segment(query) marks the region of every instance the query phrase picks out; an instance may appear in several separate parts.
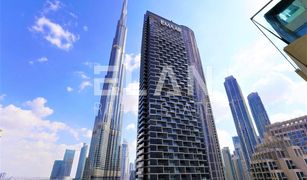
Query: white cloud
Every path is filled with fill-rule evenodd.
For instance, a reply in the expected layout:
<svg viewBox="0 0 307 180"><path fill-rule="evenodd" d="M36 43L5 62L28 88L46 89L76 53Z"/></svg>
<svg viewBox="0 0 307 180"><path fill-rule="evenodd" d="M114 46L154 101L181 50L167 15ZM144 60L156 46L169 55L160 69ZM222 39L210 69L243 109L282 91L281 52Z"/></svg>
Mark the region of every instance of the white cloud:
<svg viewBox="0 0 307 180"><path fill-rule="evenodd" d="M91 79L84 73L86 72L80 71L76 71L75 73L81 77L83 79Z"/></svg>
<svg viewBox="0 0 307 180"><path fill-rule="evenodd" d="M229 67L233 75L238 79L244 95L246 95L253 91L257 91L261 97L265 107L266 107L270 117L279 117L279 113L285 113L283 109L287 109L287 113L292 114L300 114L295 112L307 112L307 84L295 74L294 69L289 64L268 41L262 40L258 40L250 46L239 51L233 58L233 62Z"/></svg>
<svg viewBox="0 0 307 180"><path fill-rule="evenodd" d="M230 62L228 68L230 72L228 75L232 74L237 79L242 91L244 98L251 92L257 91L259 94L263 102L272 123L286 120L305 115L307 111L307 84L295 74L293 69L267 40L259 40L240 50L230 58ZM213 110L215 117L221 148L227 146L233 147L232 142L231 135L235 133L232 127L234 124L225 89L221 90L214 90L211 97Z"/></svg>
<svg viewBox="0 0 307 180"><path fill-rule="evenodd" d="M69 12L69 15L74 18L77 19L78 19L78 16L74 13L73 12Z"/></svg>
<svg viewBox="0 0 307 180"><path fill-rule="evenodd" d="M39 62L47 62L48 60L48 58L46 57L42 57L37 60Z"/></svg>
<svg viewBox="0 0 307 180"><path fill-rule="evenodd" d="M86 33L88 30L88 26L83 26L83 29Z"/></svg>
<svg viewBox="0 0 307 180"><path fill-rule="evenodd" d="M67 92L72 92L74 89L71 87L69 86L66 88Z"/></svg>
<svg viewBox="0 0 307 180"><path fill-rule="evenodd" d="M246 6L245 10L248 15L251 16L253 15L259 10L267 3L269 2L266 0L247 0L245 1L244 1Z"/></svg>
<svg viewBox="0 0 307 180"><path fill-rule="evenodd" d="M46 63L48 60L48 58L44 56L39 58L38 59L29 61L29 65L30 63L31 65L35 63L35 62L42 63Z"/></svg>
<svg viewBox="0 0 307 180"><path fill-rule="evenodd" d="M2 163L1 170L15 177L49 177L54 160L63 158L64 152L66 148L79 150L81 143L71 144L61 144L57 142L61 137L60 132L67 132L78 141L77 137L81 135L85 137L81 132L88 132L86 128L80 129L75 129L62 122L46 120L46 116L51 114L53 111L50 107L45 107L46 100L40 97L25 103L32 108L29 110L20 108L12 104L5 106L0 105L0 117L1 121L0 128L3 130L0 141L0 146L6 148L1 148L0 158ZM77 162L77 161L75 156L74 170Z"/></svg>
<svg viewBox="0 0 307 180"><path fill-rule="evenodd" d="M229 147L231 151L231 153L234 149L232 140L232 136L231 135L228 131L220 129L217 129L218 137L221 150L224 147Z"/></svg>
<svg viewBox="0 0 307 180"><path fill-rule="evenodd" d="M31 28L32 31L39 33L41 33L47 41L59 48L67 51L72 48L73 44L79 39L78 36L75 35L67 30L63 29L64 28L60 25L54 22L43 16L39 18L38 18L35 23Z"/></svg>
<svg viewBox="0 0 307 180"><path fill-rule="evenodd" d="M45 5L45 7L43 11L45 12L43 13L48 13L50 11L56 11L60 9L62 5L60 1L56 0L54 1L50 1L48 0Z"/></svg>
<svg viewBox="0 0 307 180"><path fill-rule="evenodd" d="M81 128L80 133L81 131L82 136L88 138L89 140L92 136L92 130L87 129L85 128Z"/></svg>
<svg viewBox="0 0 307 180"><path fill-rule="evenodd" d="M282 56L275 51L277 51L270 43L270 42L264 39L265 40L259 40L250 45L250 46L240 50L232 57L232 62L229 68L231 73L240 75L240 80L247 81L252 78L257 80L258 78L263 76L271 72L279 72L286 73L284 72L294 71L290 64L284 60Z"/></svg>
<svg viewBox="0 0 307 180"><path fill-rule="evenodd" d="M32 111L36 116L41 117L45 117L51 115L53 112L54 111L50 108L45 106L45 105L47 102L47 100L46 99L42 97L39 97L31 101L27 101L26 104L27 106L31 108Z"/></svg>
<svg viewBox="0 0 307 180"><path fill-rule="evenodd" d="M277 113L271 116L270 117L271 123L280 122L292 119L299 117L304 116L306 115L306 111L298 110L292 110L294 111L283 112Z"/></svg>
<svg viewBox="0 0 307 180"><path fill-rule="evenodd" d="M88 87L92 87L93 85L90 80L90 77L87 76L85 72L81 71L76 71L75 74L77 74L82 80L81 84L79 86L79 92L83 91L85 89Z"/></svg>
<svg viewBox="0 0 307 180"><path fill-rule="evenodd" d="M126 70L130 71L130 72L140 67L140 54L135 55L133 54L126 54L125 56L124 63Z"/></svg>
<svg viewBox="0 0 307 180"><path fill-rule="evenodd" d="M87 62L83 62L83 65L87 66L88 68L92 68L96 65L100 65L99 64L94 62L86 61Z"/></svg>
<svg viewBox="0 0 307 180"><path fill-rule="evenodd" d="M226 93L218 91L213 91L212 95L209 97L211 97L211 101L213 112L215 116L215 122L218 123L219 123L226 119L228 120L230 115L229 105Z"/></svg>
<svg viewBox="0 0 307 180"><path fill-rule="evenodd" d="M6 96L6 94L1 94L0 97L0 101L4 100L4 99Z"/></svg>
<svg viewBox="0 0 307 180"><path fill-rule="evenodd" d="M135 115L137 115L138 111L138 101L139 87L139 83L137 82L131 82L133 83L129 83L126 88L124 88L123 102L124 110L125 113L131 112Z"/></svg>
<svg viewBox="0 0 307 180"><path fill-rule="evenodd" d="M128 124L126 128L127 131L131 130L134 131L136 130L136 126L135 123L130 123L132 124Z"/></svg>
<svg viewBox="0 0 307 180"><path fill-rule="evenodd" d="M135 139L131 140L133 141L128 142L129 152L129 158L130 162L133 162L133 164L136 157L136 152L137 140Z"/></svg>
<svg viewBox="0 0 307 180"><path fill-rule="evenodd" d="M86 80L87 81L84 81L80 84L79 89L79 91L81 91L88 87L92 87L93 86L91 82Z"/></svg>

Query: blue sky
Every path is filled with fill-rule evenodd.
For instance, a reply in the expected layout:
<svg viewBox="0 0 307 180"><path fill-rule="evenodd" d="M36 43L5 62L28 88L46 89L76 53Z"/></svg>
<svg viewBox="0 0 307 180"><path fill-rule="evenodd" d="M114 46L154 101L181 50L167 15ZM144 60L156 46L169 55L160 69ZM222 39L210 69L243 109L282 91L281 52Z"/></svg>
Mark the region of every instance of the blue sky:
<svg viewBox="0 0 307 180"><path fill-rule="evenodd" d="M90 143L90 132L92 128L96 111L95 106L100 97L94 95L94 78L102 78L104 74L94 75L94 64L107 65L117 22L120 12L122 0L94 0L90 2L83 0L65 0L61 1L53 0L22 1L12 0L5 0L0 2L1 11L0 88L0 127L3 131L0 141L2 147L0 155L1 161L0 170L15 176L34 176L49 177L54 159L62 159L65 148L80 148L82 142ZM273 122L280 121L306 114L307 110L307 90L306 83L297 76L292 68L255 27L248 18L267 1L238 0L234 1L220 1L152 0L145 1L137 0L129 0L127 25L128 31L125 62L128 67L126 85L126 94L124 99L125 109L123 127L123 136L128 140L130 149L130 160L133 161L135 154L137 111L137 99L139 64L143 19L144 13L149 10L175 22L190 27L195 33L205 72L219 136L221 147L228 146L233 149L231 139L236 133L223 84L225 76L233 75L237 78L245 97L251 92L258 91Z"/></svg>

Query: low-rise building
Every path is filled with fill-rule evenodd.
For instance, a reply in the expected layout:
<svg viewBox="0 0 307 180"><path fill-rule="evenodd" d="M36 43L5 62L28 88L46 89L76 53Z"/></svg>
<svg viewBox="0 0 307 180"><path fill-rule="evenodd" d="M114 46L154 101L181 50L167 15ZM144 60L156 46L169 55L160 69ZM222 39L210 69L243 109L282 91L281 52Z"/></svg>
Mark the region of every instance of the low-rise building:
<svg viewBox="0 0 307 180"><path fill-rule="evenodd" d="M307 153L307 115L304 116L292 119L287 121L275 123L270 125L266 126L266 130L269 135L281 138L286 137L290 138L292 144L298 146L306 153Z"/></svg>
<svg viewBox="0 0 307 180"><path fill-rule="evenodd" d="M292 180L303 180L307 179L307 155L300 147L292 145L291 141L288 137L282 138L271 136L266 134L264 141L256 146L256 150L251 159L251 167L250 172L253 180L263 180L267 179L276 180L281 180L285 179Z"/></svg>

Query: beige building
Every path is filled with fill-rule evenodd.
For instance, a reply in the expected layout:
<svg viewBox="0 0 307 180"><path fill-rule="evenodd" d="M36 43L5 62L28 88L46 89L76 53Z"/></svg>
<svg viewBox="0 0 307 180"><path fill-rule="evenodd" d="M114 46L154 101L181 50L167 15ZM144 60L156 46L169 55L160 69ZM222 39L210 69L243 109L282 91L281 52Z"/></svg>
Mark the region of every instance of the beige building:
<svg viewBox="0 0 307 180"><path fill-rule="evenodd" d="M263 142L257 145L256 150L252 157L251 162L251 168L250 172L253 180L264 180L268 179L275 180L285 179L290 180L307 180L307 154L303 152L301 148L297 146L293 146L289 138L280 138L266 134Z"/></svg>
<svg viewBox="0 0 307 180"><path fill-rule="evenodd" d="M286 137L290 138L292 144L298 146L307 154L307 115L305 116L299 117L297 118L282 122L275 123L270 125L266 127L266 130L269 135L281 138Z"/></svg>

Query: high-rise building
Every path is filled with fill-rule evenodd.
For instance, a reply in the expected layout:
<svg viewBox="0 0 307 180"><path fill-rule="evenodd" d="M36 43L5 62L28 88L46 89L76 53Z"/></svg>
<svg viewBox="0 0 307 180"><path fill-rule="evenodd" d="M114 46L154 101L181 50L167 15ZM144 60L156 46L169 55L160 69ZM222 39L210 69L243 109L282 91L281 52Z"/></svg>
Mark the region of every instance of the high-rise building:
<svg viewBox="0 0 307 180"><path fill-rule="evenodd" d="M241 144L240 142L240 138L237 136L236 136L232 137L232 138L234 146L234 151L232 159L233 159L234 164L238 180L246 180L250 177L249 176L247 165L245 160L244 157Z"/></svg>
<svg viewBox="0 0 307 180"><path fill-rule="evenodd" d="M74 158L75 152L75 150L71 150L67 149L65 152L63 160L63 176L70 176L71 171Z"/></svg>
<svg viewBox="0 0 307 180"><path fill-rule="evenodd" d="M127 13L127 0L124 0L120 20L118 21L116 33L113 43L109 63L109 71L107 72L103 86L103 93L101 97L98 114L95 119L89 154L88 169L83 179L120 179L120 147L121 139L122 117L122 95L123 87L124 65L123 61L124 59L125 44L127 31L126 25Z"/></svg>
<svg viewBox="0 0 307 180"><path fill-rule="evenodd" d="M51 180L56 179L61 177L62 175L61 168L62 170L62 164L63 160L55 160L53 166L50 178Z"/></svg>
<svg viewBox="0 0 307 180"><path fill-rule="evenodd" d="M265 126L266 126L270 124L270 121L266 111L260 97L259 96L257 92L254 92L248 95L248 100L249 104L253 117L254 120L260 137L262 140L264 137L265 130Z"/></svg>
<svg viewBox="0 0 307 180"><path fill-rule="evenodd" d="M248 169L249 169L250 165L250 159L253 153L258 142L258 141L248 110L243 96L241 90L237 81L233 76L230 76L225 78L225 80L224 84L229 102L229 104L235 124L238 136L239 136L242 149L245 161L246 161Z"/></svg>
<svg viewBox="0 0 307 180"><path fill-rule="evenodd" d="M243 167L240 159L236 154L233 154L232 157L231 156L234 165L234 169L237 176L237 179L240 180L245 180L244 177L243 171Z"/></svg>
<svg viewBox="0 0 307 180"><path fill-rule="evenodd" d="M129 150L127 141L124 140L123 145L122 143L121 154L121 175L120 179L123 180L129 180Z"/></svg>
<svg viewBox="0 0 307 180"><path fill-rule="evenodd" d="M135 180L135 167L134 163L130 163L129 166L129 180Z"/></svg>
<svg viewBox="0 0 307 180"><path fill-rule="evenodd" d="M85 143L84 143L82 148L81 149L80 153L79 160L76 173L75 180L80 180L82 179L85 166L87 153L88 147L89 146Z"/></svg>
<svg viewBox="0 0 307 180"><path fill-rule="evenodd" d="M273 136L266 134L264 139L262 143L257 145L256 150L252 157L251 166L250 172L253 180L273 179L274 180L284 179L295 180L303 180L307 179L307 154L302 151L299 146L293 146L289 138L287 137L281 138Z"/></svg>
<svg viewBox="0 0 307 180"><path fill-rule="evenodd" d="M63 160L56 160L54 163L50 178L51 179L57 180L61 180L69 177L71 172L73 162L74 158L75 151L73 150L68 150L68 148L65 152Z"/></svg>
<svg viewBox="0 0 307 180"><path fill-rule="evenodd" d="M224 147L222 150L223 160L224 164L225 178L227 180L238 180L235 169L234 164L232 160L232 156L231 158L229 147Z"/></svg>
<svg viewBox="0 0 307 180"><path fill-rule="evenodd" d="M296 146L299 146L307 155L307 115L303 116L286 121L280 122L275 123L268 126L266 128L269 135L281 138L286 137L290 138L292 144Z"/></svg>
<svg viewBox="0 0 307 180"><path fill-rule="evenodd" d="M150 12L147 12L144 19L142 51L141 54L139 112L138 126L136 168L136 179L205 179L224 179L222 161L210 103L200 58L193 31L186 27L175 23Z"/></svg>

